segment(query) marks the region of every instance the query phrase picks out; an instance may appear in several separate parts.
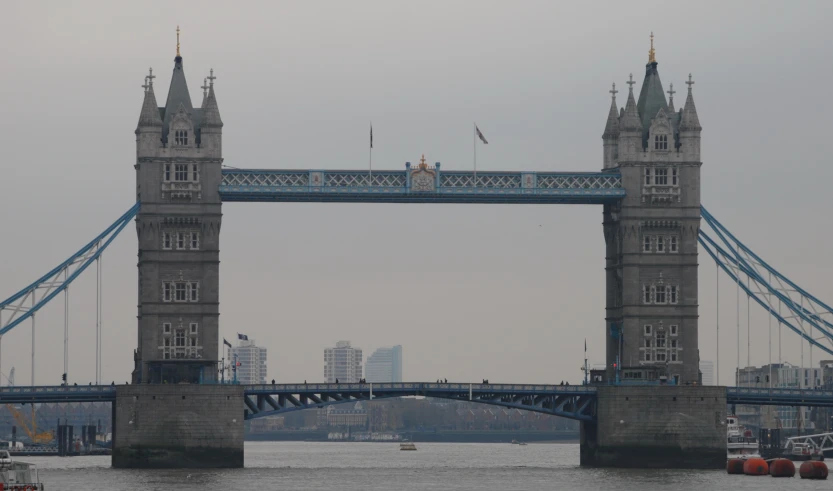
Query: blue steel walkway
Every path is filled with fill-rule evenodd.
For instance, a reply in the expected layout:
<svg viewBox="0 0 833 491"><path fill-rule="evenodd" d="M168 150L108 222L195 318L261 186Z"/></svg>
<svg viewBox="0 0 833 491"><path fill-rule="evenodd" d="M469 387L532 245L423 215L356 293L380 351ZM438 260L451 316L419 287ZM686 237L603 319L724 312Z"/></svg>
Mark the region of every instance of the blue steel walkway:
<svg viewBox="0 0 833 491"><path fill-rule="evenodd" d="M600 204L618 201L625 196L620 174L611 172L562 173L542 172L494 172L442 171L437 163L434 167L416 166L400 171L375 171L371 173L366 170L293 170L223 169L219 193L224 202L248 202L259 201L282 202L375 202L414 203L556 203Z"/></svg>
<svg viewBox="0 0 833 491"><path fill-rule="evenodd" d="M397 397L418 396L467 401L544 413L572 419L588 421L595 420L596 386L531 385L515 384L422 383L394 383L390 384L270 384L244 386L243 407L246 419L253 419L310 408L319 408L331 405ZM116 398L116 385L83 386L0 387L0 404L27 404L81 402L113 402ZM727 404L821 407L833 407L833 390L769 389L727 387Z"/></svg>

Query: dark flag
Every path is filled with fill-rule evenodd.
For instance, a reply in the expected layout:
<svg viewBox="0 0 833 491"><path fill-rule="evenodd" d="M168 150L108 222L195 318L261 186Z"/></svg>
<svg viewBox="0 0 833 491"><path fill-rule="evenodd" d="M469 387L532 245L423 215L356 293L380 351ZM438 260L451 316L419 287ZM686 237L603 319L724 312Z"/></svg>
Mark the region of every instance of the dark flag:
<svg viewBox="0 0 833 491"><path fill-rule="evenodd" d="M488 144L488 141L487 141L482 133L477 126L475 126L477 135L481 141L485 144Z"/></svg>
<svg viewBox="0 0 833 491"><path fill-rule="evenodd" d="M248 336L247 335L238 333L238 340L248 340Z"/></svg>
<svg viewBox="0 0 833 491"><path fill-rule="evenodd" d="M587 351L587 345L586 340L585 338L584 345L584 350L586 354Z"/></svg>
<svg viewBox="0 0 833 491"><path fill-rule="evenodd" d="M232 347L231 343L229 343L224 337L223 340L223 344L231 348Z"/></svg>
<svg viewBox="0 0 833 491"><path fill-rule="evenodd" d="M371 123L370 130L370 147L372 150L373 146L373 138L372 125Z"/></svg>

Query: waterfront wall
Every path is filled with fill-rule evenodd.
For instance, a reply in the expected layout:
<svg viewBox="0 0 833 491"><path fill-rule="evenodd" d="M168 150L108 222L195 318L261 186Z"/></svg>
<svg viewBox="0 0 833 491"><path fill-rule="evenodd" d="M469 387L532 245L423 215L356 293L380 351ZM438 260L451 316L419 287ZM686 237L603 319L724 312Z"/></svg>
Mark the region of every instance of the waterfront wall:
<svg viewBox="0 0 833 491"><path fill-rule="evenodd" d="M114 408L114 426L112 464L114 468L238 468L244 466L244 419L242 386L222 385L145 385L117 386Z"/></svg>
<svg viewBox="0 0 833 491"><path fill-rule="evenodd" d="M675 468L716 469L725 467L727 453L726 418L726 387L680 386L600 386L598 390L597 411L597 422L583 422L581 427L580 448L581 466L649 468Z"/></svg>

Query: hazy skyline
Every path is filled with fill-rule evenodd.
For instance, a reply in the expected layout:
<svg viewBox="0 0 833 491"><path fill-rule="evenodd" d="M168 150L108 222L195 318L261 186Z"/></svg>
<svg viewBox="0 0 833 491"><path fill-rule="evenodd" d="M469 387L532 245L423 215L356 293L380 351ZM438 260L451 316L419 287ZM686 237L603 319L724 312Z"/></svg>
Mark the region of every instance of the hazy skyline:
<svg viewBox="0 0 833 491"><path fill-rule="evenodd" d="M602 167L602 134L610 102L610 83L617 82L619 107L625 104L629 72L641 87L650 31L654 32L660 76L666 91L673 81L679 109L690 72L702 127L702 203L733 233L792 280L828 303L833 301L833 287L823 273L832 271L829 182L833 181L829 137L833 107L827 86L833 78L830 2L567 3L545 2L350 2L232 4L221 2L11 2L0 4L0 52L5 74L0 81L0 146L4 173L0 185L3 255L0 298L8 297L67 258L135 202L135 129L141 107L143 78L152 65L158 102L165 101L175 50L175 27L181 26L184 69L194 104L200 105L202 79L213 67L223 127L225 165L242 168L368 168L368 123L374 126L373 169L401 169L422 155L450 170L472 168L472 121L476 121L490 143L478 148L478 170L596 171ZM268 380L323 380L321 351L343 338L367 352L399 343L409 352L402 369L408 380L449 380L538 383L580 380L585 337L591 364L604 362L604 248L601 207L553 205L421 205L229 203L222 207L220 333L229 340L244 332L269 349ZM130 226L104 255L103 378L128 381L136 342L136 234ZM86 383L94 378L94 274L90 270L71 287L71 381ZM38 384L59 384L63 363L63 304L59 298L37 316ZM715 265L705 253L700 256L700 358L715 361ZM720 382L732 381L736 358L735 287L721 277ZM28 322L2 338L2 373L15 366L18 384L29 381L30 332ZM767 318L753 306L753 365L768 362ZM800 363L798 337L783 330L783 358ZM746 360L746 301L741 301L741 359ZM816 348L812 363L828 357Z"/></svg>

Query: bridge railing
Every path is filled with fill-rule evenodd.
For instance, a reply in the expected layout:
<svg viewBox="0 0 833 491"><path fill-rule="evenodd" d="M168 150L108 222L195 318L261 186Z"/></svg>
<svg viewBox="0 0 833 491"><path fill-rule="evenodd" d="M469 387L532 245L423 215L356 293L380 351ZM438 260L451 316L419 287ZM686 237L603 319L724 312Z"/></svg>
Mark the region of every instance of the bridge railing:
<svg viewBox="0 0 833 491"><path fill-rule="evenodd" d="M351 383L349 384L264 384L244 385L244 392L249 393L306 392L334 392L369 391L372 387L373 391L398 391L407 392L425 390L471 391L481 392L488 391L522 393L526 392L535 393L591 394L595 394L598 389L594 386L570 386L538 384L496 384L468 383L382 383L366 384Z"/></svg>

